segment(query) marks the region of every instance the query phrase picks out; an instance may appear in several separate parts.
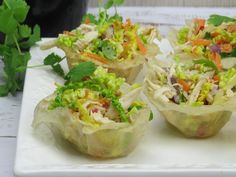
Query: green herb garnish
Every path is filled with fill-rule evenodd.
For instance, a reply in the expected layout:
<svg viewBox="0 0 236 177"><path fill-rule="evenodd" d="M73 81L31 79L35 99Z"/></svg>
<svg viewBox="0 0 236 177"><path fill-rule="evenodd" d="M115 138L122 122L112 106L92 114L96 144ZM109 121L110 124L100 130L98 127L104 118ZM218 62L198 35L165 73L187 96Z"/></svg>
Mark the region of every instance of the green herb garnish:
<svg viewBox="0 0 236 177"><path fill-rule="evenodd" d="M65 57L59 57L61 56L54 54L56 53L52 53L48 55L44 60L44 65L48 65L51 66L54 71L60 76L64 77L65 73L64 75L64 71L61 66L60 63Z"/></svg>
<svg viewBox="0 0 236 177"><path fill-rule="evenodd" d="M200 64L206 67L210 67L211 68L217 72L218 72L218 69L213 61L206 59L201 59L199 60L193 60L193 63L196 64Z"/></svg>
<svg viewBox="0 0 236 177"><path fill-rule="evenodd" d="M212 39L211 33L210 32L206 32L204 38L205 39Z"/></svg>
<svg viewBox="0 0 236 177"><path fill-rule="evenodd" d="M56 108L57 107L64 107L63 103L63 99L62 99L64 91L70 89L75 90L81 88L87 88L98 92L103 96L110 99L113 106L117 111L119 113L121 121L124 122L129 122L129 120L124 109L121 104L118 97L113 93L113 91L108 88L101 86L101 84L100 83L96 83L96 79L91 79L81 82L69 83L66 85L62 87L59 87L56 92L57 94L57 95L54 101L50 107L52 109Z"/></svg>
<svg viewBox="0 0 236 177"><path fill-rule="evenodd" d="M116 49L115 49L109 41L100 41L100 43L98 47L101 51L105 58L112 60L116 59L117 55Z"/></svg>
<svg viewBox="0 0 236 177"><path fill-rule="evenodd" d="M66 74L65 78L67 81L68 82L76 82L81 81L84 77L92 75L96 69L96 67L94 63L92 62L85 62L78 64L78 65L71 69L67 75Z"/></svg>
<svg viewBox="0 0 236 177"><path fill-rule="evenodd" d="M222 58L222 59L232 57L236 57L236 49L235 47L231 53L220 53L220 54Z"/></svg>
<svg viewBox="0 0 236 177"><path fill-rule="evenodd" d="M124 0L108 0L106 4L104 6L105 9L108 9L112 7L113 5L115 8L117 14L117 6L122 5L124 2Z"/></svg>
<svg viewBox="0 0 236 177"><path fill-rule="evenodd" d="M28 61L31 57L28 49L37 42L40 38L40 29L38 25L37 25L32 29L28 26L22 23L25 21L27 15L30 8L24 0L3 0L3 1L0 7L0 31L3 35L4 39L4 43L0 43L0 57L4 64L3 74L5 81L4 85L0 85L0 96L5 96L9 93L15 95L17 91L21 91L23 88L23 78L25 70L26 70Z"/></svg>
<svg viewBox="0 0 236 177"><path fill-rule="evenodd" d="M225 22L227 23L228 22L236 22L236 19L235 18L231 18L226 16L216 15L211 15L209 19L208 20L208 24L211 24L215 26L218 26Z"/></svg>

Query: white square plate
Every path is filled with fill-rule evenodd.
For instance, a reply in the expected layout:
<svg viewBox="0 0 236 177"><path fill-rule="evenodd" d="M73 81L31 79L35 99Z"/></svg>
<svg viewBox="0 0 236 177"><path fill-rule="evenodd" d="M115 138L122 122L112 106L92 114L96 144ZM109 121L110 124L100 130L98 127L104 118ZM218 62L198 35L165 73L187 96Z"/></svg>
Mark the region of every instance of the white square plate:
<svg viewBox="0 0 236 177"><path fill-rule="evenodd" d="M27 70L20 118L15 166L14 170L17 177L91 177L107 177L130 176L142 177L151 176L163 176L168 177L172 176L179 177L193 177L202 176L215 177L236 176L236 114L233 115L230 121L221 131L218 135L207 139L198 140L185 138L175 130L166 125L163 119L161 119L158 113L154 111L155 119L150 123L150 127L138 146L129 156L117 159L101 160L82 155L71 148L66 144L60 144L58 140L53 137L50 131L45 131L43 138L38 138L35 134L31 126L35 105L42 99L53 92L55 88L54 82L62 83L62 79L52 72L49 67L42 67ZM32 60L30 60L29 65L41 64L44 57L53 51L62 55L63 53L55 49L48 51L41 51L38 46L31 50Z"/></svg>

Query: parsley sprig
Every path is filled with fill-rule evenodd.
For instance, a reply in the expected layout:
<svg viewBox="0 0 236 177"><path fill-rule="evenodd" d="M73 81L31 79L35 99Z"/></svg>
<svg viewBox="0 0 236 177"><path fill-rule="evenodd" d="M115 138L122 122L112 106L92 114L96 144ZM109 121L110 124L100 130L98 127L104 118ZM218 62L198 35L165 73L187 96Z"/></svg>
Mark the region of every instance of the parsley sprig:
<svg viewBox="0 0 236 177"><path fill-rule="evenodd" d="M236 22L236 19L235 18L231 18L226 16L217 15L215 13L213 16L212 14L208 20L208 23L214 25L214 26L218 26L225 22L225 23L230 22Z"/></svg>
<svg viewBox="0 0 236 177"><path fill-rule="evenodd" d="M89 13L83 16L82 23L86 23L84 22L89 19L90 23L95 24L98 26L98 29L102 28L103 25L109 23L111 23L116 20L122 21L123 20L122 16L118 15L117 10L117 6L119 6L123 4L124 2L124 0L108 0L103 6L102 3L99 3L99 13L98 17L90 13ZM112 16L111 17L108 13L108 10L114 6L115 10L115 14Z"/></svg>
<svg viewBox="0 0 236 177"><path fill-rule="evenodd" d="M21 91L23 88L23 76L25 71L27 67L27 63L31 56L28 50L31 46L35 44L40 38L40 28L36 24L32 30L28 25L23 24L26 18L30 7L27 4L24 0L4 0L0 6L0 32L3 34L4 40L0 45L0 57L4 65L3 70L3 75L5 82L3 85L0 85L0 96L5 96L9 93L15 95L17 91Z"/></svg>

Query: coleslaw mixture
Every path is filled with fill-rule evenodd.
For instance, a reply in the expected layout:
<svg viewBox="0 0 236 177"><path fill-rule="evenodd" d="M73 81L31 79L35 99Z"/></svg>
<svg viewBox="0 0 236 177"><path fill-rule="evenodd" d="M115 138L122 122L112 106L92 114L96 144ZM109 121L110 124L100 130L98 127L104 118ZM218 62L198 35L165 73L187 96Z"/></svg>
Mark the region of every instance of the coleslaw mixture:
<svg viewBox="0 0 236 177"><path fill-rule="evenodd" d="M222 68L222 59L233 58L231 57L236 57L236 19L224 16L216 15L211 15L207 20L203 19L194 19L190 22L187 23L187 25L179 30L176 37L177 47L175 47L178 53L182 53L191 54L197 57L203 57L213 61L219 70Z"/></svg>
<svg viewBox="0 0 236 177"><path fill-rule="evenodd" d="M124 22L121 16L120 17L117 13L113 16L109 16L106 10L100 12L98 18L91 14L87 14L84 18L83 23L77 29L70 31L64 31L64 33L59 35L57 42L57 45L66 47L72 49L80 54L81 58L85 60L89 59L100 64L108 64L116 61L120 62L126 60L131 60L135 59L134 55L137 54L146 55L148 51L147 46L148 44L152 44L154 38L158 36L157 30L153 27L143 27L137 24L133 24L129 18Z"/></svg>
<svg viewBox="0 0 236 177"><path fill-rule="evenodd" d="M194 106L209 105L220 103L227 101L227 99L236 95L236 69L232 68L225 70L219 70L212 61L204 59L202 60L195 60L192 64L175 63L170 66L166 66L162 67L158 65L152 66L156 76L156 80L151 80L147 77L145 81L149 85L148 89L154 93L154 98L160 98L166 102L170 102L181 105L190 105Z"/></svg>
<svg viewBox="0 0 236 177"><path fill-rule="evenodd" d="M64 86L59 86L56 91L56 95L48 109L51 110L61 107L69 108L72 112L77 113L80 119L85 122L95 126L99 126L103 124L114 122L132 122L129 117L136 112L141 109L146 108L145 103L137 99L140 93L141 89L140 85L134 84L129 90L127 87L128 94L124 94L119 88L124 84L125 79L116 77L114 73L107 73L107 69L103 69L102 67L98 67L92 75L88 77L84 80L80 82L70 83Z"/></svg>

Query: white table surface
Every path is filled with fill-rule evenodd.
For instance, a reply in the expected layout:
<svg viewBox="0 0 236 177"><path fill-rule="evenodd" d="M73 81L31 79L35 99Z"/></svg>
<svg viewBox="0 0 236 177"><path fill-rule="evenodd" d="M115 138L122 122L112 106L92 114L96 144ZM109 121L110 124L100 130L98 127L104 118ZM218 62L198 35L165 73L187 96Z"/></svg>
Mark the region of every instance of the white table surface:
<svg viewBox="0 0 236 177"><path fill-rule="evenodd" d="M170 26L180 26L184 24L184 19L194 17L206 17L210 14L222 14L226 15L235 16L236 8L182 8L119 8L119 12L125 17L130 17L133 21L137 21L147 23L153 22L154 23L158 23L160 28L161 33L166 33L167 27ZM0 177L13 177L14 156L15 156L16 141L19 115L21 106L22 93L19 93L14 97L10 95L7 97L1 97L0 100ZM97 9L89 9L89 11L97 13ZM0 72L2 67L2 63L0 61ZM1 84L1 77L0 82Z"/></svg>

